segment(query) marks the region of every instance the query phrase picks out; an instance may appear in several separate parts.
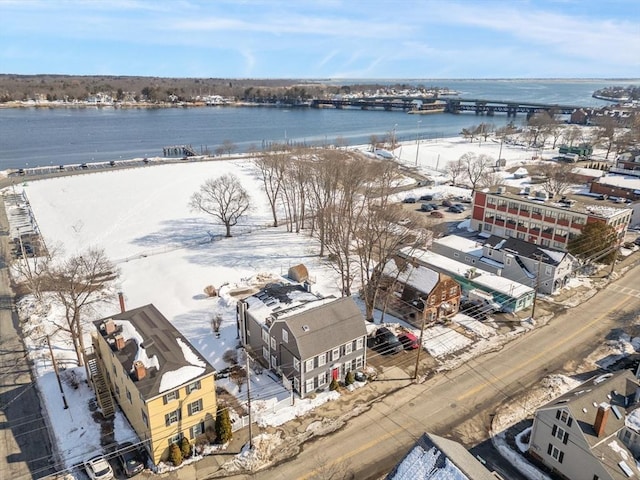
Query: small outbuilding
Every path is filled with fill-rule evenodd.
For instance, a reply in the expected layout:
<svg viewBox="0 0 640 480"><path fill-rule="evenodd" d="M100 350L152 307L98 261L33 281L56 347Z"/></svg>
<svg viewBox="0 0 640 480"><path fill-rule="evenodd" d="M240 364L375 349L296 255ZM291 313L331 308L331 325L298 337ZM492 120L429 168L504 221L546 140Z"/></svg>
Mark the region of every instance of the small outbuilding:
<svg viewBox="0 0 640 480"><path fill-rule="evenodd" d="M307 281L309 278L309 274L307 269L304 264L299 264L289 268L287 276L293 281L301 283Z"/></svg>

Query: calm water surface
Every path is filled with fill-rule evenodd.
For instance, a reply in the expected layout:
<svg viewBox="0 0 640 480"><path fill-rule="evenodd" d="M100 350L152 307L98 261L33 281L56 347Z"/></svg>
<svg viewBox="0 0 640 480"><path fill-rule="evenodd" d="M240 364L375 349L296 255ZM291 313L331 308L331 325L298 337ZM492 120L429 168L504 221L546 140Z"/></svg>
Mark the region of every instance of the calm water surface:
<svg viewBox="0 0 640 480"><path fill-rule="evenodd" d="M506 115L476 117L473 113L456 115L447 114L411 115L404 112L264 108L204 107L200 108L138 109L91 108L17 109L0 109L0 170L18 168L160 156L165 145L190 144L199 152L207 148L212 152L226 140L232 141L240 152L253 147L260 148L268 142L304 142L308 144L332 144L340 136L350 145L369 143L371 135L385 136L395 130L398 139L433 138L457 135L461 129L484 121L500 126L508 122ZM460 92L462 98L526 101L591 106L608 104L591 97L594 90L611 85L620 85L621 81L449 80L405 80L406 84L447 87ZM525 119L521 114L514 122L519 123ZM640 83L628 81L622 85Z"/></svg>

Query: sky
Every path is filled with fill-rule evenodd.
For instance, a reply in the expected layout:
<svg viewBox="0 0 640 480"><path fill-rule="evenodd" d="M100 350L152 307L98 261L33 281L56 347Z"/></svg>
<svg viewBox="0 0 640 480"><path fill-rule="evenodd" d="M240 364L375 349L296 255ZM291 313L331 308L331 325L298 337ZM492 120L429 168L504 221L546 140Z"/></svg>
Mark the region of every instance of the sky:
<svg viewBox="0 0 640 480"><path fill-rule="evenodd" d="M332 0L0 0L0 73L26 74L113 75L214 78L407 79L442 78L635 78L640 77L640 2L634 0Z"/></svg>

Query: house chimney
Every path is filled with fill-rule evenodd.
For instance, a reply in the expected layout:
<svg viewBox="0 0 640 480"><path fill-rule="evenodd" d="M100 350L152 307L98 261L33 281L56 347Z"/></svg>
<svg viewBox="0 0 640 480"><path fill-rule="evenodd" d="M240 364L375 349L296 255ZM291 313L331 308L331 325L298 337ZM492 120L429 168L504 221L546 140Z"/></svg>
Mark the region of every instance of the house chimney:
<svg viewBox="0 0 640 480"><path fill-rule="evenodd" d="M122 335L118 334L119 335L115 335L114 339L115 343L114 344L116 351L120 351L121 350L125 347L125 343L126 343L124 338Z"/></svg>
<svg viewBox="0 0 640 480"><path fill-rule="evenodd" d="M140 361L135 361L133 364L134 372L134 376L136 380L142 380L146 375L146 368L144 364Z"/></svg>
<svg viewBox="0 0 640 480"><path fill-rule="evenodd" d="M105 333L107 336L113 334L116 330L116 326L113 320L109 319L104 322L104 327Z"/></svg>
<svg viewBox="0 0 640 480"><path fill-rule="evenodd" d="M124 299L123 292L118 292L118 297L121 310L121 313L124 313L126 310L125 303Z"/></svg>
<svg viewBox="0 0 640 480"><path fill-rule="evenodd" d="M594 426L595 433L597 437L601 437L604 432L610 410L610 405L606 403L601 403L598 408L595 421Z"/></svg>

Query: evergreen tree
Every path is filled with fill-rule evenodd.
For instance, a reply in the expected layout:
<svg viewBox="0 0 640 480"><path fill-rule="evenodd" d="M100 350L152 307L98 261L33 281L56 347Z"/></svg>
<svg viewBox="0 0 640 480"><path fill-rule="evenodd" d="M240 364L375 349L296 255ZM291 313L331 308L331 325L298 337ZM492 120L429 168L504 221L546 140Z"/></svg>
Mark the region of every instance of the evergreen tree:
<svg viewBox="0 0 640 480"><path fill-rule="evenodd" d="M334 377L331 382L329 388L332 391L334 391L338 389L339 387L339 383Z"/></svg>
<svg viewBox="0 0 640 480"><path fill-rule="evenodd" d="M348 385L346 386L353 384L355 380L355 377L353 371L349 371L346 376L345 379L345 385Z"/></svg>
<svg viewBox="0 0 640 480"><path fill-rule="evenodd" d="M172 443L170 447L169 456L169 461L173 463L174 466L178 466L182 464L183 458L183 456L180 448L178 444L176 443Z"/></svg>
<svg viewBox="0 0 640 480"><path fill-rule="evenodd" d="M616 231L613 227L602 222L593 222L584 226L580 235L569 241L567 248L569 252L584 261L594 261L609 264L614 260L617 254L616 246L618 239Z"/></svg>
<svg viewBox="0 0 640 480"><path fill-rule="evenodd" d="M189 441L186 437L183 437L180 443L180 448L182 456L182 458L187 458L191 456L192 452L192 447Z"/></svg>
<svg viewBox="0 0 640 480"><path fill-rule="evenodd" d="M232 428L229 413L227 407L219 407L217 411L215 426L217 441L220 444L224 444L230 441L232 437Z"/></svg>

